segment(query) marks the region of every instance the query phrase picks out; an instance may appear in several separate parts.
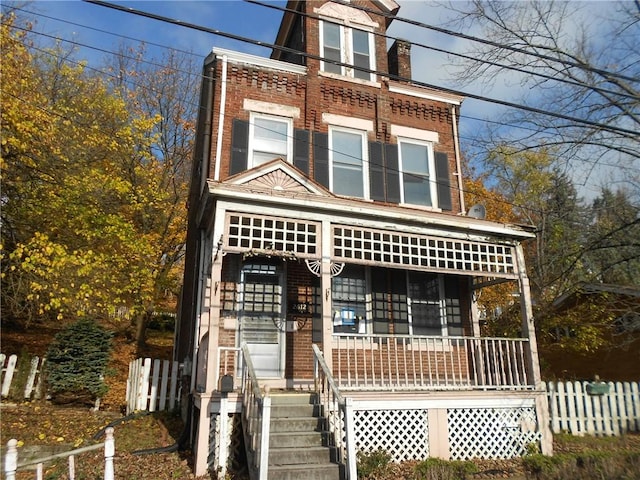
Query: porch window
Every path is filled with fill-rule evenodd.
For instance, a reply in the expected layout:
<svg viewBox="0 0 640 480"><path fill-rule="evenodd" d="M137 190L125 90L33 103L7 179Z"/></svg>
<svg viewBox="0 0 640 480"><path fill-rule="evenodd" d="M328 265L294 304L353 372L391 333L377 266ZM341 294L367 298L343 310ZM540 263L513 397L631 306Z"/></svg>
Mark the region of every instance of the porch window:
<svg viewBox="0 0 640 480"><path fill-rule="evenodd" d="M365 326L367 303L367 284L365 276L365 268L361 266L351 265L346 265L340 276L333 277L332 282L332 306L334 333L366 333Z"/></svg>
<svg viewBox="0 0 640 480"><path fill-rule="evenodd" d="M401 190L401 202L414 205L433 206L433 199L436 198L435 188L435 184L432 173L434 169L433 160L432 145L428 142L413 140L401 139L399 142L399 162Z"/></svg>
<svg viewBox="0 0 640 480"><path fill-rule="evenodd" d="M330 150L329 154L330 164L330 188L332 192L341 195L363 198L367 198L368 186L367 151L365 147L366 135L365 131L333 127L329 133Z"/></svg>
<svg viewBox="0 0 640 480"><path fill-rule="evenodd" d="M374 75L366 70L375 70L373 33L326 21L321 21L321 37L320 41L322 61L321 66L321 71L369 81L374 81ZM349 67L338 65L332 62L349 63Z"/></svg>
<svg viewBox="0 0 640 480"><path fill-rule="evenodd" d="M443 329L443 322L441 292L441 276L433 274L409 272L408 279L408 295L410 326L410 332L414 335L427 335L440 336L446 333Z"/></svg>
<svg viewBox="0 0 640 480"><path fill-rule="evenodd" d="M249 134L250 138L249 145L249 168L257 166L279 157L283 158L286 161L290 161L292 154L292 131L291 119L281 117L258 114L252 114Z"/></svg>

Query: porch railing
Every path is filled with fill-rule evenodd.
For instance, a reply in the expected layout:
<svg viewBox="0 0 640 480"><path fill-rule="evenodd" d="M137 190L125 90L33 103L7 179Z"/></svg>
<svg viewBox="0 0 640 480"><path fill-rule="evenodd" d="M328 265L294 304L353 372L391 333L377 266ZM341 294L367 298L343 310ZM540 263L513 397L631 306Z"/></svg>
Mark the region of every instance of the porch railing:
<svg viewBox="0 0 640 480"><path fill-rule="evenodd" d="M518 339L479 337L424 337L393 335L352 335L338 334L333 336L333 371L337 384L341 389L362 390L390 389L401 390L441 390L454 389L511 390L534 389L534 384L529 365L529 339Z"/></svg>
<svg viewBox="0 0 640 480"><path fill-rule="evenodd" d="M312 344L314 356L314 381L317 398L322 409L321 414L324 418L329 435L328 436L329 446L334 447L338 454L338 461L346 466L347 480L357 480L355 441L354 418L351 399L342 396L322 353L316 344Z"/></svg>
<svg viewBox="0 0 640 480"><path fill-rule="evenodd" d="M267 480L268 475L269 436L271 399L268 395L268 388L263 395L260 388L247 345L243 343L241 347L243 360L242 365L242 400L243 404L242 417L245 442L247 449L247 461L250 470L258 475L250 477L260 480Z"/></svg>

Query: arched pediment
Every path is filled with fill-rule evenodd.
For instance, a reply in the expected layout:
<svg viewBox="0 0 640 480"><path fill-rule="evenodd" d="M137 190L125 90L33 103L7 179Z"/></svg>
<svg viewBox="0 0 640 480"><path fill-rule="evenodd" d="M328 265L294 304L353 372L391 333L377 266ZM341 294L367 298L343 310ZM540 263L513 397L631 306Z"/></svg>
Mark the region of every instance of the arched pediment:
<svg viewBox="0 0 640 480"><path fill-rule="evenodd" d="M327 2L315 11L316 13L324 17L335 19L346 24L354 24L374 28L378 27L378 23L373 21L367 13L361 10L343 4L339 4L331 2Z"/></svg>

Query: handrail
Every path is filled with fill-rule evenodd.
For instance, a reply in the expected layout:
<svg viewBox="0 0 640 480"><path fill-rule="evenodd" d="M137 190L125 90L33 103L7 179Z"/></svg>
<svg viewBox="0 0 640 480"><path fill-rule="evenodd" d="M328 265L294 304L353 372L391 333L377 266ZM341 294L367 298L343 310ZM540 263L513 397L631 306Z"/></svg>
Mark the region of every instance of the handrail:
<svg viewBox="0 0 640 480"><path fill-rule="evenodd" d="M268 395L268 388L265 389L265 395L261 391L247 344L243 342L241 348L243 359L242 379L243 421L245 436L245 443L247 447L248 465L251 473L256 472L258 480L267 480L268 474L269 436L271 399Z"/></svg>
<svg viewBox="0 0 640 480"><path fill-rule="evenodd" d="M316 344L312 344L312 348L317 362L322 369L325 376L330 387L337 399L338 403L343 404L344 400L330 370L326 362L322 353L319 348ZM315 380L317 381L317 375L314 375ZM316 392L318 392L318 388L316 384Z"/></svg>
<svg viewBox="0 0 640 480"><path fill-rule="evenodd" d="M316 394L322 409L322 414L325 419L326 425L329 432L329 443L336 448L340 460L346 467L347 480L357 480L357 475L355 445L355 434L353 418L353 409L351 399L343 397L324 358L323 354L316 344L311 344L315 358L314 367L314 379Z"/></svg>

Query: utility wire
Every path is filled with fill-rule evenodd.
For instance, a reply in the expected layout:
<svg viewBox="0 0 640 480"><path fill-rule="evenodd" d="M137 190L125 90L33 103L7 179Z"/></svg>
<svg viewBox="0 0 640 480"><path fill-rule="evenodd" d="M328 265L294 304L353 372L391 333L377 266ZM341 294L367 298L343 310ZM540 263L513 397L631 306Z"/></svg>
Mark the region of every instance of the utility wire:
<svg viewBox="0 0 640 480"><path fill-rule="evenodd" d="M441 91L454 95L464 97L548 116L617 133L637 136L637 131L612 125L608 125L580 118L544 110L539 108L522 105L516 103L452 89L439 87L431 84L401 77L402 76L391 75L387 72L358 67L362 71L388 77L395 80L410 82L414 85ZM277 45L218 30L152 13L99 0L82 0L85 2L160 21L224 37L259 46L294 54L300 56L330 63L341 66L353 67L349 64L327 59L320 56L298 51L292 48Z"/></svg>
<svg viewBox="0 0 640 480"><path fill-rule="evenodd" d="M606 77L613 77L637 83L640 82L640 78L627 76L616 72L612 72L569 60L564 60L551 56L504 44L458 32L440 27L438 27L414 20L396 16L394 14L383 12L376 10L344 0L332 0L333 2L354 8L365 12L380 15L391 20L398 21L452 36L515 52L524 54L567 66L575 67L584 70L602 75Z"/></svg>
<svg viewBox="0 0 640 480"><path fill-rule="evenodd" d="M554 77L554 76L513 66L481 59L481 63L521 73L575 86L584 87L585 85L577 81ZM256 0L243 0L244 2L288 13L318 20L322 20L322 16L315 14L305 13L289 8L263 2ZM478 61L478 59L467 55L443 49L413 41L410 41L412 47L417 47L462 58L466 60ZM589 86L589 90L630 98L635 100L639 99L638 95L629 94L624 92L611 90L595 86ZM377 32L371 32L376 36L390 40L405 40L400 38ZM358 7L353 4L349 4L353 7L360 9L364 9L366 7Z"/></svg>

